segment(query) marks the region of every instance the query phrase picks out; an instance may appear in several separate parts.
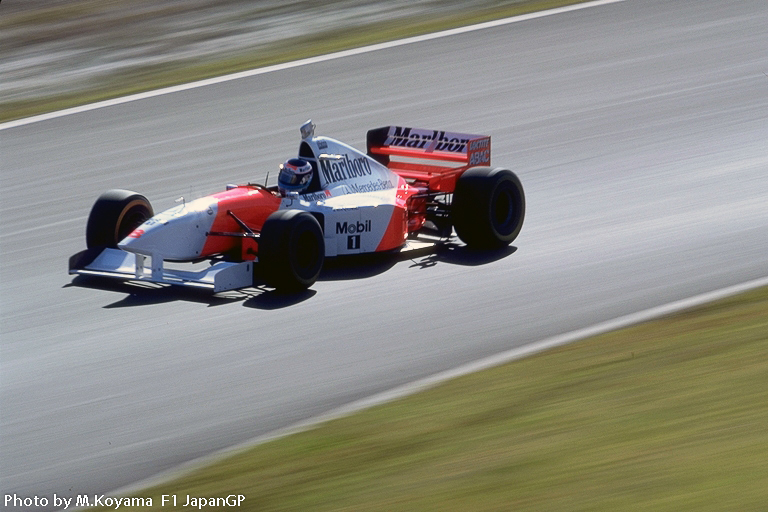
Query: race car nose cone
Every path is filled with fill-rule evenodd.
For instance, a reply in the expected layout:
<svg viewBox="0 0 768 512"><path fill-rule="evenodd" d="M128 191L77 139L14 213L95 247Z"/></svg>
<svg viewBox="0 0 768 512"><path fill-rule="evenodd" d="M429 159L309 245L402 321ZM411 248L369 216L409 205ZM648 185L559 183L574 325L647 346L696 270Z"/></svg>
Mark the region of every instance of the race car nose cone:
<svg viewBox="0 0 768 512"><path fill-rule="evenodd" d="M136 253L149 255L157 251L152 239L156 238L153 233L155 230L143 224L132 232L125 238L118 243L118 247L123 250Z"/></svg>
<svg viewBox="0 0 768 512"><path fill-rule="evenodd" d="M146 234L146 230L140 226L133 231L124 239L118 243L118 247L124 250L128 250L128 248L133 248L134 250L142 247L143 243L136 241Z"/></svg>
<svg viewBox="0 0 768 512"><path fill-rule="evenodd" d="M199 257L206 240L206 235L210 228L214 215L207 212L211 207L207 203L203 209L191 202L190 204L179 206L163 212L148 220L119 242L118 247L126 251L151 256L159 256L164 259L175 260L191 260Z"/></svg>

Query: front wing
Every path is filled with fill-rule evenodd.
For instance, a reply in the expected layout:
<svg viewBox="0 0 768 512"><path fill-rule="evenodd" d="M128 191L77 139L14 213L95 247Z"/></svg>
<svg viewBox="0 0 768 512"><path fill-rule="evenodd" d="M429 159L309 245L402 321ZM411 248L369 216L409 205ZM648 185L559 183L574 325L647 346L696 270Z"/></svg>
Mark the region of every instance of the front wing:
<svg viewBox="0 0 768 512"><path fill-rule="evenodd" d="M205 269L198 271L189 271L165 268L159 258L159 265L145 268L145 257L119 249L107 248L102 250L89 249L73 255L69 261L69 274L89 275L173 285L178 285L211 290L215 293L252 286L253 282L253 261L237 262L218 262Z"/></svg>

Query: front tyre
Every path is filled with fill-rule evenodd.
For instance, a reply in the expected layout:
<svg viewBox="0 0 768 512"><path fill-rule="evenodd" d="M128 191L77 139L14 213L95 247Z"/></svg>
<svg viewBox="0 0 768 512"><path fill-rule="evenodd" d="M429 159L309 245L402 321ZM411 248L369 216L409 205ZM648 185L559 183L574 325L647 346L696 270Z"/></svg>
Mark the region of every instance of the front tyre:
<svg viewBox="0 0 768 512"><path fill-rule="evenodd" d="M88 248L117 248L117 244L139 226L154 215L152 207L146 197L135 192L119 189L113 189L105 192L96 200L89 215L86 231L86 243Z"/></svg>
<svg viewBox="0 0 768 512"><path fill-rule="evenodd" d="M281 291L301 291L313 285L318 278L324 262L325 252L323 233L319 223L315 217L309 213L298 210L278 210L268 217L262 228L259 240L259 263L263 277L269 285Z"/></svg>
<svg viewBox="0 0 768 512"><path fill-rule="evenodd" d="M521 182L513 172L502 168L476 167L467 170L458 179L454 193L451 212L453 225L459 238L472 248L483 249L501 248L510 244L518 235L522 227L525 214L525 199Z"/></svg>

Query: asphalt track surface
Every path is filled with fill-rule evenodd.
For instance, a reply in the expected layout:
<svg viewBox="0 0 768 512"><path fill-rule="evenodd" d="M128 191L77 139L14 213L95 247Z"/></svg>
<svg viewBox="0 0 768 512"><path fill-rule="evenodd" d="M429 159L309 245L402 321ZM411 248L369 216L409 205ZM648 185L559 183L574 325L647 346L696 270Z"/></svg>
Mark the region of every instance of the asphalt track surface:
<svg viewBox="0 0 768 512"><path fill-rule="evenodd" d="M518 346L679 299L768 275L768 16L764 1L632 0L359 55L0 130L2 189L0 237L2 297L1 491L28 497L108 492L184 462L405 383ZM120 187L144 192L158 210L173 206L175 199L216 192L229 182L261 180L298 149L300 123L313 117L320 132L363 148L367 128L398 124L493 135L493 162L515 170L525 186L528 204L526 225L511 249L494 254L472 255L457 245L432 253L330 266L309 292L289 299L260 289L220 296L72 279L66 272L67 257L83 248L86 216L94 199L105 189Z"/></svg>

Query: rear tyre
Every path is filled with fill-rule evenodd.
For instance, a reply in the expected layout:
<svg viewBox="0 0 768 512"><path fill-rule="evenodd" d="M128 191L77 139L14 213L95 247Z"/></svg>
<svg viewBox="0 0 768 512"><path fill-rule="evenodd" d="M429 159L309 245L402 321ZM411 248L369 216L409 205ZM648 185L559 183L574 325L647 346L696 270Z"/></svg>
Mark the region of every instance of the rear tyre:
<svg viewBox="0 0 768 512"><path fill-rule="evenodd" d="M297 210L280 210L269 215L263 226L259 240L259 263L262 274L267 284L281 291L301 291L313 285L318 278L324 262L325 250L322 230L316 218L309 213Z"/></svg>
<svg viewBox="0 0 768 512"><path fill-rule="evenodd" d="M488 249L500 248L509 245L518 235L522 227L525 214L525 199L523 189L519 179L512 171L501 168L477 167L466 170L458 179L454 193L451 211L453 225L460 239L471 248Z"/></svg>
<svg viewBox="0 0 768 512"><path fill-rule="evenodd" d="M88 219L86 231L86 243L88 248L116 248L118 243L144 222L154 215L152 207L146 197L135 192L119 189L113 189L105 192L97 199L92 208Z"/></svg>

